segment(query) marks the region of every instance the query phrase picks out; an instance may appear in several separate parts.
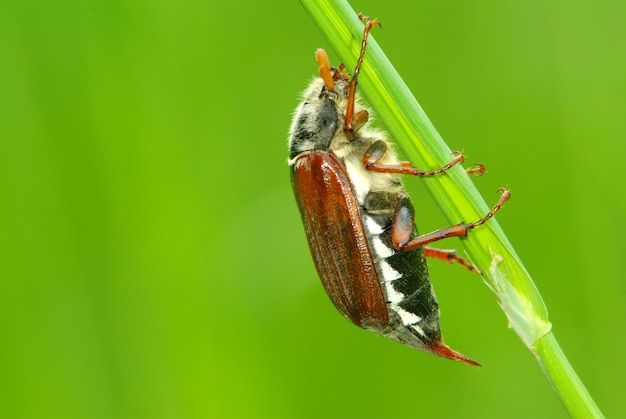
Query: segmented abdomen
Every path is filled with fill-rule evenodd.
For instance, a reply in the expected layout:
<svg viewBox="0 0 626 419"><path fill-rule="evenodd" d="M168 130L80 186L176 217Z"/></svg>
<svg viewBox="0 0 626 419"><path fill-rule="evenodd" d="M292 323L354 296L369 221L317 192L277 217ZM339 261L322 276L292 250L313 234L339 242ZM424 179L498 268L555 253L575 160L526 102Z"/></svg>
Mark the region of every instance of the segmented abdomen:
<svg viewBox="0 0 626 419"><path fill-rule="evenodd" d="M439 324L439 306L430 282L423 249L419 248L408 251L399 251L394 247L391 236L391 227L393 215L402 194L387 192L369 192L363 204L364 209L362 213L363 221L372 253L386 299L390 315L390 326L405 327L425 343L434 344L441 341L441 334ZM417 229L413 229L412 238L418 235Z"/></svg>

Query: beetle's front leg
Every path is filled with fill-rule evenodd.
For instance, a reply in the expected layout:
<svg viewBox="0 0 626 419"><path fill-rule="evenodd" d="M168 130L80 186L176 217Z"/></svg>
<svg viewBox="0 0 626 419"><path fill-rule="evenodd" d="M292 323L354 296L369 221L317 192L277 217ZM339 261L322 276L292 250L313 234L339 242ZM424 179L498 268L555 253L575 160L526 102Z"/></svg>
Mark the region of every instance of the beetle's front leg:
<svg viewBox="0 0 626 419"><path fill-rule="evenodd" d="M387 151L387 145L383 140L379 140L372 143L364 155L363 160L364 166L369 170L382 173L388 173L403 174L419 176L432 176L443 172L464 161L464 156L458 151L454 152L455 158L449 163L438 169L429 171L421 170L412 166L410 162L401 162L396 165L385 165L379 163ZM480 175L484 173L485 169L482 164L478 164L477 167L473 167L466 170L468 174Z"/></svg>
<svg viewBox="0 0 626 419"><path fill-rule="evenodd" d="M394 247L399 250L407 251L424 246L430 243L452 237L456 237L467 236L469 230L473 229L483 224L494 216L494 215L510 197L510 192L502 187L499 191L503 194L489 213L479 220L469 224L464 222L426 234L418 236L414 238L410 237L414 230L414 221L415 211L412 203L407 195L403 195L398 202L392 221L391 230Z"/></svg>

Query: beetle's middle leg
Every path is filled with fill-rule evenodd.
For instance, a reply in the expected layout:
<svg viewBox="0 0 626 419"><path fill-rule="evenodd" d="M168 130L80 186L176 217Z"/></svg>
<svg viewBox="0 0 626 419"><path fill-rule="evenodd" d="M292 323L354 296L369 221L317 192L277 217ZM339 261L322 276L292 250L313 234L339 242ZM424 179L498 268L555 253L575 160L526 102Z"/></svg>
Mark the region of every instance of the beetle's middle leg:
<svg viewBox="0 0 626 419"><path fill-rule="evenodd" d="M401 162L396 165L386 165L378 163L385 155L388 145L383 141L379 140L373 142L363 156L363 163L366 168L372 171L384 173L388 173L403 174L419 176L431 176L439 174L464 161L464 156L458 151L454 152L455 157L452 161L438 169L428 171L422 170L412 166L410 162ZM476 166L465 170L468 174L481 175L486 171L482 164L477 164Z"/></svg>

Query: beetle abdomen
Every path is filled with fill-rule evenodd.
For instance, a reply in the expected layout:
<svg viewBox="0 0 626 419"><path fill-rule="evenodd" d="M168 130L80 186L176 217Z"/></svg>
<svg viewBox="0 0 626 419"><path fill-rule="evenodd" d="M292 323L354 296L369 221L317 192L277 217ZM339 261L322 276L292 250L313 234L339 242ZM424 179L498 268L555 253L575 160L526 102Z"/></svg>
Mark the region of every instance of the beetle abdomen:
<svg viewBox="0 0 626 419"><path fill-rule="evenodd" d="M394 329L394 334L401 333L412 334L425 344L437 344L442 340L439 324L439 306L430 282L423 250L419 248L408 251L399 251L394 247L391 236L391 226L394 212L403 193L377 192L370 192L364 202L363 219L372 253L385 295L390 318L389 332ZM415 237L419 234L415 228L411 237ZM406 340L413 340L409 336Z"/></svg>

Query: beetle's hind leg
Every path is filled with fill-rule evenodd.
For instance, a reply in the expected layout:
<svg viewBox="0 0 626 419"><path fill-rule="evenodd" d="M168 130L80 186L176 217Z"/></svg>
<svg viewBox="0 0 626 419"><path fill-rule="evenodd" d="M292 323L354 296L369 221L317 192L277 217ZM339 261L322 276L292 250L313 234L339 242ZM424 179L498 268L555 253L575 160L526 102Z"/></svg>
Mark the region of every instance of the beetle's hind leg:
<svg viewBox="0 0 626 419"><path fill-rule="evenodd" d="M511 196L508 190L501 188L499 191L503 194L489 213L477 221L472 223L468 223L462 222L453 226L445 228L426 234L411 238L414 231L414 221L415 211L412 203L407 195L403 195L398 202L392 221L391 231L393 244L396 249L407 251L450 237L456 237L467 236L469 230L473 229L487 222L503 205Z"/></svg>
<svg viewBox="0 0 626 419"><path fill-rule="evenodd" d="M461 152L454 152L455 158L447 164L437 169L428 171L422 170L412 166L410 162L401 162L396 165L385 165L380 163L388 148L387 144L381 140L373 142L363 156L363 164L369 170L376 172L402 174L420 176L431 176L439 174L458 164L462 163L465 159ZM465 170L468 174L481 175L486 171L482 164L477 164L476 166Z"/></svg>
<svg viewBox="0 0 626 419"><path fill-rule="evenodd" d="M424 246L423 248L425 257L427 257L435 259L452 264L456 262L460 264L469 270L478 274L481 275L481 272L474 266L465 260L465 259L458 256L456 250L448 250L435 248Z"/></svg>

